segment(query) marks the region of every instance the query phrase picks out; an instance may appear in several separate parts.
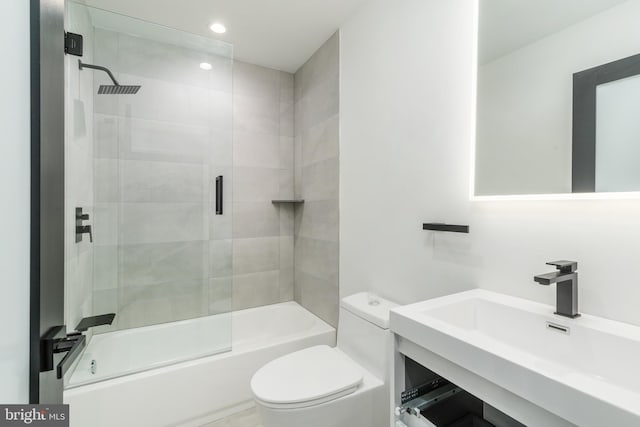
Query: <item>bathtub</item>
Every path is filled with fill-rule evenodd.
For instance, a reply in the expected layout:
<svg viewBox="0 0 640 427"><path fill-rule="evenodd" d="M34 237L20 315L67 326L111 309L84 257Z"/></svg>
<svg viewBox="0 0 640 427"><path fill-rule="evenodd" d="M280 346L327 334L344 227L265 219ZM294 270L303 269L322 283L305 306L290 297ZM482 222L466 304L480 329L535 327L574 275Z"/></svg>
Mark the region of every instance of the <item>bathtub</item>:
<svg viewBox="0 0 640 427"><path fill-rule="evenodd" d="M93 336L67 383L63 400L70 405L71 427L122 427L199 426L252 406L252 398L249 383L254 372L270 360L293 351L319 344L335 345L336 335L333 328L294 302L282 303L196 319L102 334Z"/></svg>

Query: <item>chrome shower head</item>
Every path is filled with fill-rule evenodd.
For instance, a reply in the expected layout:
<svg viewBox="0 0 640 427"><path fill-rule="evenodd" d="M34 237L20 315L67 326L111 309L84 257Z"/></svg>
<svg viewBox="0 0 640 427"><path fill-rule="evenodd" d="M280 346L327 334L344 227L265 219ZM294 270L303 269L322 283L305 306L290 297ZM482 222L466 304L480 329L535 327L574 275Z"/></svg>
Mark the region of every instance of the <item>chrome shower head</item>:
<svg viewBox="0 0 640 427"><path fill-rule="evenodd" d="M98 90L98 94L102 95L104 94L108 95L131 94L136 94L142 86L138 85L120 85L117 81L113 75L110 70L105 67L83 63L79 59L79 69L88 68L102 71L106 72L114 84L112 85L100 85Z"/></svg>

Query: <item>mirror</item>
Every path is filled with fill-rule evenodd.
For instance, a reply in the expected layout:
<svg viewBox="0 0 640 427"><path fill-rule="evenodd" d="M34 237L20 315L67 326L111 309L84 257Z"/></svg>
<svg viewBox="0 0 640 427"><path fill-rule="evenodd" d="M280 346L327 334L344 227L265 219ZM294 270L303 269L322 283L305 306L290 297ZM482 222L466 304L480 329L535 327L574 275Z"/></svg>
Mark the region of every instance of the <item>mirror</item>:
<svg viewBox="0 0 640 427"><path fill-rule="evenodd" d="M640 0L480 0L475 185L475 196L640 191L640 24Z"/></svg>

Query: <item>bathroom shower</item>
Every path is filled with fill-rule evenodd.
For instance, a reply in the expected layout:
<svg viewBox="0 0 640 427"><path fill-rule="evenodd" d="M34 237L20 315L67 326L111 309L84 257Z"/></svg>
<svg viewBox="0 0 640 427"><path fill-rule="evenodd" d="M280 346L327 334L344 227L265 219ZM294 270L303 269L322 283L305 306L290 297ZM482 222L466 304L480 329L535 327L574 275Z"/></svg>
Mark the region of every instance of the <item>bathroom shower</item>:
<svg viewBox="0 0 640 427"><path fill-rule="evenodd" d="M123 85L119 84L112 73L108 68L96 65L87 64L79 60L79 69L82 70L86 68L102 71L108 74L108 75L114 84L112 85L100 85L98 90L98 94L103 95L138 94L137 93L141 87L140 85Z"/></svg>
<svg viewBox="0 0 640 427"><path fill-rule="evenodd" d="M338 243L337 108L339 41L337 33L313 51L309 49L296 61L301 75L312 76L296 91L294 69L280 64L278 70L235 59L233 45L217 38L183 31L67 0L66 34L83 35L83 57L70 53L65 56L66 220L75 225L75 208L82 206L89 215L94 239L77 242L71 234L66 242L65 317L72 326L89 317L113 312L113 323L94 328L84 350L64 378L63 400L74 408L74 423L81 426L205 424L241 409L252 401L251 375L273 358L314 345L335 346L338 311L337 262ZM307 156L299 163L300 181L295 182L295 94L305 105L300 133L322 128L321 155ZM327 221L309 223L312 233L295 237L295 221L300 222L302 186L302 176L306 177L311 210L320 205L322 218L329 209ZM144 390L150 402L159 400L176 402L150 411L110 410L134 405L136 390ZM308 308L293 300L296 281L304 284L305 298L315 298L317 283L328 292L319 304ZM304 250L298 258L302 268L295 277L295 242ZM312 232L326 226L329 237ZM196 388L205 399L191 399ZM110 396L107 406L96 393ZM136 415L123 423L123 413ZM321 61L304 60L312 54Z"/></svg>

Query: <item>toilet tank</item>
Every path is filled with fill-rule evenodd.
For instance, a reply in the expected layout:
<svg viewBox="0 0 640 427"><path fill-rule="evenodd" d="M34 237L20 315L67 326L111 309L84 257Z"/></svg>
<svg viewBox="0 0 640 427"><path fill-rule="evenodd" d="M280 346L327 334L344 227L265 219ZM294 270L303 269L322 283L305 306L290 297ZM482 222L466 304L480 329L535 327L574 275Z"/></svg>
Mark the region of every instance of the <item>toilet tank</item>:
<svg viewBox="0 0 640 427"><path fill-rule="evenodd" d="M390 358L392 350L392 334L389 329L389 310L399 305L369 292L363 292L343 298L340 305L338 332L338 348L379 378L386 381L389 375Z"/></svg>

